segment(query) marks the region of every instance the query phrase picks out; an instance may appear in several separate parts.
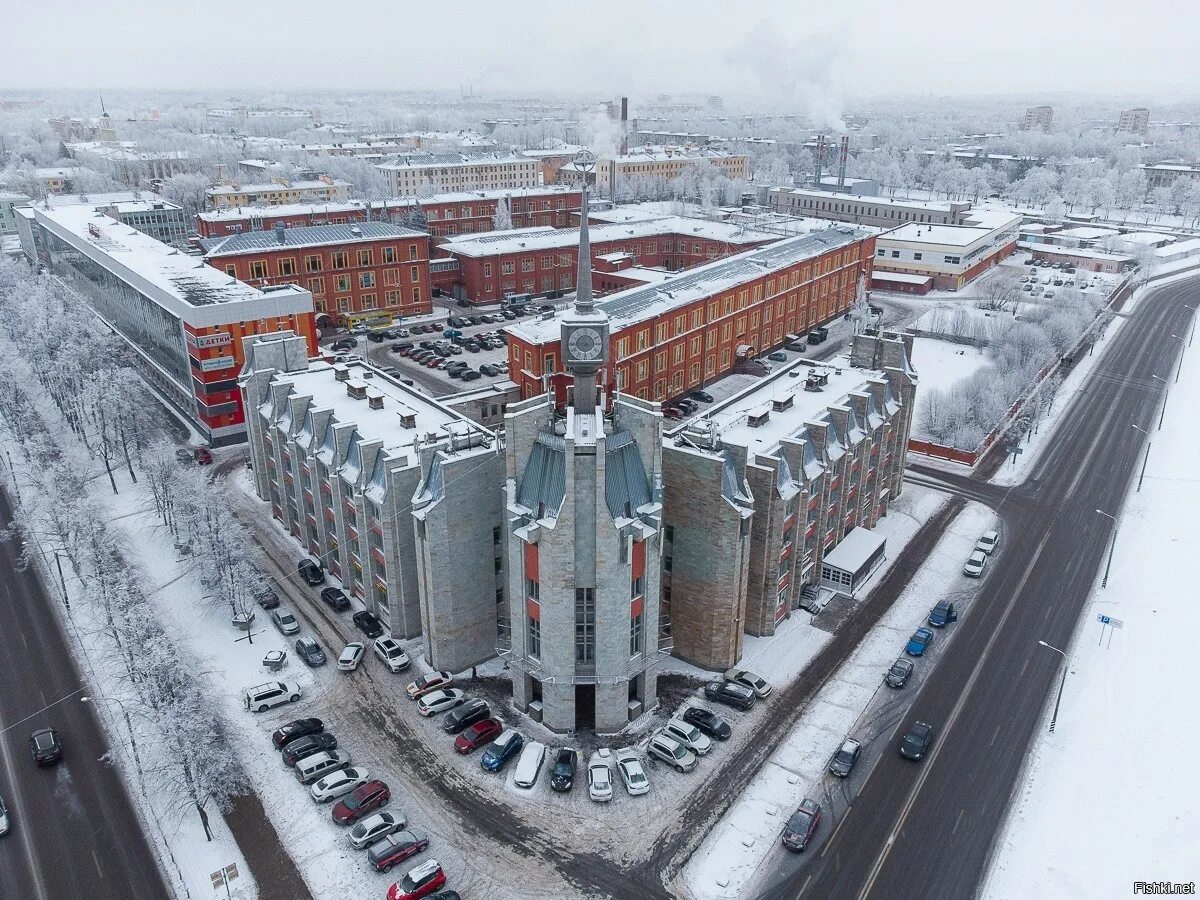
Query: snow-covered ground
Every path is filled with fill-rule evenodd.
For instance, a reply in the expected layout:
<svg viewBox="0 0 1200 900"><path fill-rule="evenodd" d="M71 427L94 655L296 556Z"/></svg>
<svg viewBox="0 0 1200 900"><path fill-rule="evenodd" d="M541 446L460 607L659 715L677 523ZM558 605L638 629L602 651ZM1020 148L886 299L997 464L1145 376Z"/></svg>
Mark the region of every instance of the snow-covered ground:
<svg viewBox="0 0 1200 900"><path fill-rule="evenodd" d="M916 337L914 341L912 364L920 376L912 420L915 432L923 419L924 404L932 390L944 390L965 379L987 364L989 360L985 348L951 342L931 337Z"/></svg>
<svg viewBox="0 0 1200 900"><path fill-rule="evenodd" d="M1069 651L1069 671L1054 735L1044 728L1033 746L1026 776L999 845L984 893L986 898L1114 898L1131 896L1135 881L1195 882L1200 858L1200 773L1195 764L1195 740L1200 734L1195 700L1200 689L1195 644L1200 628L1200 608L1195 601L1195 560L1200 554L1200 533L1195 526L1195 512L1200 503L1200 482L1195 478L1197 451L1200 441L1200 343L1188 349L1161 431L1156 431L1142 491L1130 493L1122 516L1108 588L1095 587ZM1100 614L1119 618L1124 626L1101 635Z"/></svg>
<svg viewBox="0 0 1200 900"><path fill-rule="evenodd" d="M992 526L994 515L985 507L970 503L953 521L923 567L837 673L821 688L792 731L740 798L710 832L682 872L682 882L692 900L723 900L754 895L754 882L786 856L778 841L786 819L805 796L820 797L827 761L847 733L865 741L877 724L873 712L878 704L891 700L887 689L881 689L883 676L936 600L951 594L967 616L977 585L962 577L961 566L981 532ZM940 655L953 629L941 635L905 690L914 698L920 677ZM931 491L917 505L923 521L945 496Z"/></svg>

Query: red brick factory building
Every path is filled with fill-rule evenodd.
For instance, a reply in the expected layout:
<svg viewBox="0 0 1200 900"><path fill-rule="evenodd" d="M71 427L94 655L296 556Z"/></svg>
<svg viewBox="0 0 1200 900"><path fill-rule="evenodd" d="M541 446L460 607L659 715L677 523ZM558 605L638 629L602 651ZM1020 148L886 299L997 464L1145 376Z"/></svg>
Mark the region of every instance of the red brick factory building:
<svg viewBox="0 0 1200 900"><path fill-rule="evenodd" d="M365 221L360 223L289 228L279 221L270 231L257 231L201 240L207 263L233 277L255 286L295 284L311 292L318 317L325 316L337 323L351 324L362 319L426 314L432 311L429 260L430 238L422 231L381 222Z"/></svg>
<svg viewBox="0 0 1200 900"><path fill-rule="evenodd" d="M612 293L595 304L611 318L609 369L602 373L606 389L613 392L619 375L621 391L649 400L666 401L730 372L738 362L784 344L788 335L799 334L841 316L853 303L860 286L869 283L875 252L875 230L847 225L835 225L704 264L661 282ZM559 317L551 316L508 327L510 377L519 385L522 398L533 397L546 390L545 375L561 401L565 399L567 378L561 357Z"/></svg>

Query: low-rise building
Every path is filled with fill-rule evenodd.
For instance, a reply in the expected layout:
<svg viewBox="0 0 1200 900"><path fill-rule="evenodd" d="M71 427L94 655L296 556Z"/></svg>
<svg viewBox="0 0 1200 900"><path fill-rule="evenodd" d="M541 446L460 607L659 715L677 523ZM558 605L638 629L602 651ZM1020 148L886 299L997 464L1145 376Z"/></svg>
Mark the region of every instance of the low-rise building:
<svg viewBox="0 0 1200 900"><path fill-rule="evenodd" d="M362 363L340 364L308 359L303 339L285 333L245 339L247 364L239 380L246 407L255 490L283 527L397 638L423 637L427 662L436 669L461 672L497 653L497 616L503 613L501 508L504 461L495 434L448 407Z"/></svg>
<svg viewBox="0 0 1200 900"><path fill-rule="evenodd" d="M87 163L89 167L108 174L115 179L131 187L160 182L176 174L196 169L196 161L191 155L183 151L153 151L139 150L135 142L93 141L68 144L67 149L76 160Z"/></svg>
<svg viewBox="0 0 1200 900"><path fill-rule="evenodd" d="M1145 174L1146 178L1147 190L1153 190L1159 187L1170 187L1179 179L1195 180L1200 179L1200 166L1180 160L1168 160L1153 164L1142 164L1138 166Z"/></svg>
<svg viewBox="0 0 1200 900"><path fill-rule="evenodd" d="M17 233L17 220L14 211L14 207L26 206L31 202L31 198L23 193L0 190L0 235L12 235Z"/></svg>
<svg viewBox="0 0 1200 900"><path fill-rule="evenodd" d="M366 221L348 225L325 225L291 228L279 223L270 231L257 231L201 240L205 262L233 277L255 285L300 284L311 293L317 314L338 323L353 323L360 319L384 316L414 316L432 311L429 263L429 236L423 232L382 222Z"/></svg>
<svg viewBox="0 0 1200 900"><path fill-rule="evenodd" d="M911 334L855 334L850 357L825 363L797 359L665 434L663 442L663 518L664 534L662 619L669 622L675 655L704 668L720 670L736 665L743 653L743 634L770 635L799 606L804 591L823 587L849 594L855 588L823 561L849 534L872 529L903 489L903 470L917 380L911 361Z"/></svg>
<svg viewBox="0 0 1200 900"><path fill-rule="evenodd" d="M777 212L797 216L809 216L885 228L890 228L911 222L934 224L958 225L964 224L972 205L964 201L923 201L859 195L807 188L778 187L770 191L771 206Z"/></svg>
<svg viewBox="0 0 1200 900"><path fill-rule="evenodd" d="M905 224L880 235L876 241L874 267L876 271L896 272L931 277L935 288L946 290L958 290L981 273L1012 253L1017 247L1021 217L1005 211L974 210L969 221L975 224L951 225Z"/></svg>
<svg viewBox="0 0 1200 900"><path fill-rule="evenodd" d="M559 183L593 184L601 197L615 198L622 195L624 185L634 183L634 179L670 181L696 166L712 166L721 174L735 181L744 181L750 178L749 156L743 154L710 147L657 146L630 149L629 153L596 160L594 169L580 170L574 162L565 164L559 170L558 177Z"/></svg>
<svg viewBox="0 0 1200 900"><path fill-rule="evenodd" d="M482 153L453 153L401 155L376 167L388 178L390 192L393 196L404 197L463 191L531 188L541 185L541 161L517 153L495 151Z"/></svg>
<svg viewBox="0 0 1200 900"><path fill-rule="evenodd" d="M326 176L311 180L291 180L280 178L268 183L250 184L226 183L206 190L206 205L211 209L246 206L276 206L284 204L335 202L349 199L351 186L349 182Z"/></svg>

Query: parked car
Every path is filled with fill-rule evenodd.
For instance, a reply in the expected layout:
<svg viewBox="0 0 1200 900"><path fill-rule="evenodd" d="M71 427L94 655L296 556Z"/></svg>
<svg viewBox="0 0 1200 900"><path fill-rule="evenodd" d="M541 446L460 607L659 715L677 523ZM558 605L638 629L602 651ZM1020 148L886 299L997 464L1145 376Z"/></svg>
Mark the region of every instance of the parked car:
<svg viewBox="0 0 1200 900"><path fill-rule="evenodd" d="M821 817L822 811L820 804L813 800L805 798L801 803L797 810L788 820L785 826L782 837L782 843L785 848L794 851L803 851L810 842L817 831Z"/></svg>
<svg viewBox="0 0 1200 900"><path fill-rule="evenodd" d="M948 600L940 600L930 612L927 620L929 625L936 627L943 627L957 620L957 614L954 603Z"/></svg>
<svg viewBox="0 0 1200 900"><path fill-rule="evenodd" d="M524 744L524 736L519 732L513 729L506 729L486 748L481 758L481 767L488 771L495 772L501 771L510 759L520 751Z"/></svg>
<svg viewBox="0 0 1200 900"><path fill-rule="evenodd" d="M974 550L963 567L963 574L969 577L980 577L984 569L987 559L987 554L980 550Z"/></svg>
<svg viewBox="0 0 1200 900"><path fill-rule="evenodd" d="M649 792L649 786L644 769L638 756L632 748L619 748L616 752L617 767L628 794L635 797Z"/></svg>
<svg viewBox="0 0 1200 900"><path fill-rule="evenodd" d="M861 754L861 744L856 740L847 737L842 744L832 756L828 765L829 772L838 777L846 778L850 775Z"/></svg>
<svg viewBox="0 0 1200 900"><path fill-rule="evenodd" d="M351 762L350 754L343 750L334 750L319 752L298 760L293 769L293 773L300 783L308 785L327 775L340 771L349 766Z"/></svg>
<svg viewBox="0 0 1200 900"><path fill-rule="evenodd" d="M406 652L396 639L387 636L377 638L373 644L373 651L376 657L394 674L410 667L411 661Z"/></svg>
<svg viewBox="0 0 1200 900"><path fill-rule="evenodd" d="M213 457L210 451L205 448L194 448L193 455L194 460L197 465L211 465L213 462Z"/></svg>
<svg viewBox="0 0 1200 900"><path fill-rule="evenodd" d="M743 685L730 682L719 681L706 684L704 690L705 696L708 700L721 703L745 711L752 709L757 698L751 689Z"/></svg>
<svg viewBox="0 0 1200 900"><path fill-rule="evenodd" d="M490 709L485 700L475 699L463 703L446 714L443 719L443 730L449 734L458 734L468 727L490 717Z"/></svg>
<svg viewBox="0 0 1200 900"><path fill-rule="evenodd" d="M712 741L696 727L678 718L672 718L662 729L663 733L685 745L699 756L707 755L712 746Z"/></svg>
<svg viewBox="0 0 1200 900"><path fill-rule="evenodd" d="M63 743L57 731L52 728L36 730L30 735L29 742L31 753L35 762L39 766L46 766L58 763L63 758Z"/></svg>
<svg viewBox="0 0 1200 900"><path fill-rule="evenodd" d="M450 686L453 682L453 677L450 672L436 671L409 683L406 687L406 692L410 698L416 700L428 693Z"/></svg>
<svg viewBox="0 0 1200 900"><path fill-rule="evenodd" d="M803 352L807 350L808 346L806 340L794 340L786 343L785 345L786 349L795 352Z"/></svg>
<svg viewBox="0 0 1200 900"><path fill-rule="evenodd" d="M709 403L714 403L714 396L703 390L694 390L687 396L690 398L698 402Z"/></svg>
<svg viewBox="0 0 1200 900"><path fill-rule="evenodd" d="M741 685L750 689L759 698L764 698L770 695L772 688L765 680L749 671L737 669L729 669L724 674L725 681Z"/></svg>
<svg viewBox="0 0 1200 900"><path fill-rule="evenodd" d="M385 782L375 779L360 786L341 798L333 808L331 814L334 822L340 825L350 825L390 802L390 789Z"/></svg>
<svg viewBox="0 0 1200 900"><path fill-rule="evenodd" d="M934 633L930 628L922 627L916 630L906 645L905 651L908 655L916 657L922 656L929 644L933 639Z"/></svg>
<svg viewBox="0 0 1200 900"><path fill-rule="evenodd" d="M280 749L288 743L299 738L323 732L325 728L321 719L310 717L291 721L283 725L272 734L272 741L276 749Z"/></svg>
<svg viewBox="0 0 1200 900"><path fill-rule="evenodd" d="M471 381L480 379L482 376L479 371L472 369L467 369L462 372L461 379L463 381Z"/></svg>
<svg viewBox="0 0 1200 900"><path fill-rule="evenodd" d="M680 420L684 418L683 412L677 408L672 406L664 406L662 409L662 413L665 419Z"/></svg>
<svg viewBox="0 0 1200 900"><path fill-rule="evenodd" d="M648 753L683 773L692 771L698 763L698 756L689 748L682 743L666 734L660 729L655 731L651 737L647 749Z"/></svg>
<svg viewBox="0 0 1200 900"><path fill-rule="evenodd" d="M323 602L336 612L340 612L349 609L351 605L350 598L341 590L337 588L329 587L322 590L320 595Z"/></svg>
<svg viewBox="0 0 1200 900"><path fill-rule="evenodd" d="M267 683L253 687L249 687L244 690L244 702L247 710L254 712L261 712L289 702L297 702L301 697L301 688L294 682L280 682Z"/></svg>
<svg viewBox="0 0 1200 900"><path fill-rule="evenodd" d="M312 560L308 559L303 559L298 564L298 572L302 579L310 586L315 587L325 582L325 574L320 565Z"/></svg>
<svg viewBox="0 0 1200 900"><path fill-rule="evenodd" d="M275 626L282 634L287 635L296 634L299 630L299 624L294 615L290 610L284 609L277 609L272 612L271 617L272 621Z"/></svg>
<svg viewBox="0 0 1200 900"><path fill-rule="evenodd" d="M980 551L990 555L995 551L999 541L999 533L994 530L990 530L983 533L976 543L975 550Z"/></svg>
<svg viewBox="0 0 1200 900"><path fill-rule="evenodd" d="M339 657L337 666L340 671L350 672L356 670L359 666L365 654L365 646L360 642L352 642L346 645Z"/></svg>
<svg viewBox="0 0 1200 900"><path fill-rule="evenodd" d="M500 375L500 370L495 366L491 364L484 364L479 367L480 374L490 377L494 377Z"/></svg>
<svg viewBox="0 0 1200 900"><path fill-rule="evenodd" d="M330 349L334 351L343 351L352 349L357 347L357 340L353 338L343 338L335 341L330 345Z"/></svg>
<svg viewBox="0 0 1200 900"><path fill-rule="evenodd" d="M915 667L914 663L907 658L901 657L894 662L885 677L885 682L889 687L900 688L904 686L911 675Z"/></svg>
<svg viewBox="0 0 1200 900"><path fill-rule="evenodd" d="M552 789L559 792L570 791L573 785L578 759L578 753L575 749L568 747L562 747L555 752L553 765L550 771L550 784Z"/></svg>
<svg viewBox="0 0 1200 900"><path fill-rule="evenodd" d="M776 351L768 354L767 358L772 361L779 362L786 362L788 358L787 353L782 351Z"/></svg>
<svg viewBox="0 0 1200 900"><path fill-rule="evenodd" d="M10 823L7 810L2 797L0 797L0 835L6 834L10 829Z"/></svg>
<svg viewBox="0 0 1200 900"><path fill-rule="evenodd" d="M446 875L436 860L430 860L409 871L401 880L390 887L386 895L386 900L420 900L431 895L446 884Z"/></svg>
<svg viewBox="0 0 1200 900"><path fill-rule="evenodd" d="M336 738L333 734L325 732L308 735L288 742L281 750L281 758L287 767L293 767L303 759L318 753L336 750L338 743Z"/></svg>
<svg viewBox="0 0 1200 900"><path fill-rule="evenodd" d="M684 711L681 719L697 728L702 732L712 738L723 741L728 739L731 735L731 726L719 716L709 710L693 706Z"/></svg>
<svg viewBox="0 0 1200 900"><path fill-rule="evenodd" d="M465 698L465 691L455 688L450 688L436 691L426 694L417 700L417 708L420 715L428 717L447 711L463 703Z"/></svg>
<svg viewBox="0 0 1200 900"><path fill-rule="evenodd" d="M280 604L279 598L276 592L270 587L264 587L255 592L255 600L262 609L267 610L272 610L278 608Z"/></svg>
<svg viewBox="0 0 1200 900"><path fill-rule="evenodd" d="M376 638L382 635L384 630L380 620L370 612L364 610L355 613L352 618L353 624L369 638Z"/></svg>
<svg viewBox="0 0 1200 900"><path fill-rule="evenodd" d="M406 829L407 821L404 813L399 811L381 811L360 820L351 829L348 835L348 839L352 847L357 850L362 850L377 842L388 835Z"/></svg>
<svg viewBox="0 0 1200 900"><path fill-rule="evenodd" d="M546 757L546 746L539 741L529 741L523 746L514 774L514 785L523 788L532 788L536 783Z"/></svg>
<svg viewBox="0 0 1200 900"><path fill-rule="evenodd" d="M600 748L591 755L588 764L588 789L590 799L597 802L607 802L611 800L613 795L613 789L611 769L612 751L607 748Z"/></svg>
<svg viewBox="0 0 1200 900"><path fill-rule="evenodd" d="M503 724L497 718L488 718L470 725L460 734L456 738L454 744L456 751L463 754L469 753L495 740L503 732Z"/></svg>
<svg viewBox="0 0 1200 900"><path fill-rule="evenodd" d="M368 851L368 860L377 872L388 872L396 865L414 856L428 848L429 842L427 833L414 829L392 833L374 844Z"/></svg>
<svg viewBox="0 0 1200 900"><path fill-rule="evenodd" d="M297 639L294 644L297 655L310 667L318 667L326 664L327 659L325 654L314 638L306 636Z"/></svg>
<svg viewBox="0 0 1200 900"><path fill-rule="evenodd" d="M926 723L918 721L913 723L903 737L899 747L899 754L905 758L916 761L921 759L933 741L933 728Z"/></svg>
<svg viewBox="0 0 1200 900"><path fill-rule="evenodd" d="M315 802L326 802L339 798L365 784L370 780L367 770L360 768L344 768L324 776L316 781L309 790Z"/></svg>

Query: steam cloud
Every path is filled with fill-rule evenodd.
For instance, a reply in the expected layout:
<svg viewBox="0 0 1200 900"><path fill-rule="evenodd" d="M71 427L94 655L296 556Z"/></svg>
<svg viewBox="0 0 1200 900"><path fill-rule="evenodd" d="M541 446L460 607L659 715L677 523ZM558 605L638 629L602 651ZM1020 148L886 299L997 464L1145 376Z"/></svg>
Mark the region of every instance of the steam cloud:
<svg viewBox="0 0 1200 900"><path fill-rule="evenodd" d="M597 159L612 159L619 153L622 140L624 136L620 122L609 117L606 109L603 105L590 108L583 113L580 120L580 132L583 145L587 147L596 155Z"/></svg>

